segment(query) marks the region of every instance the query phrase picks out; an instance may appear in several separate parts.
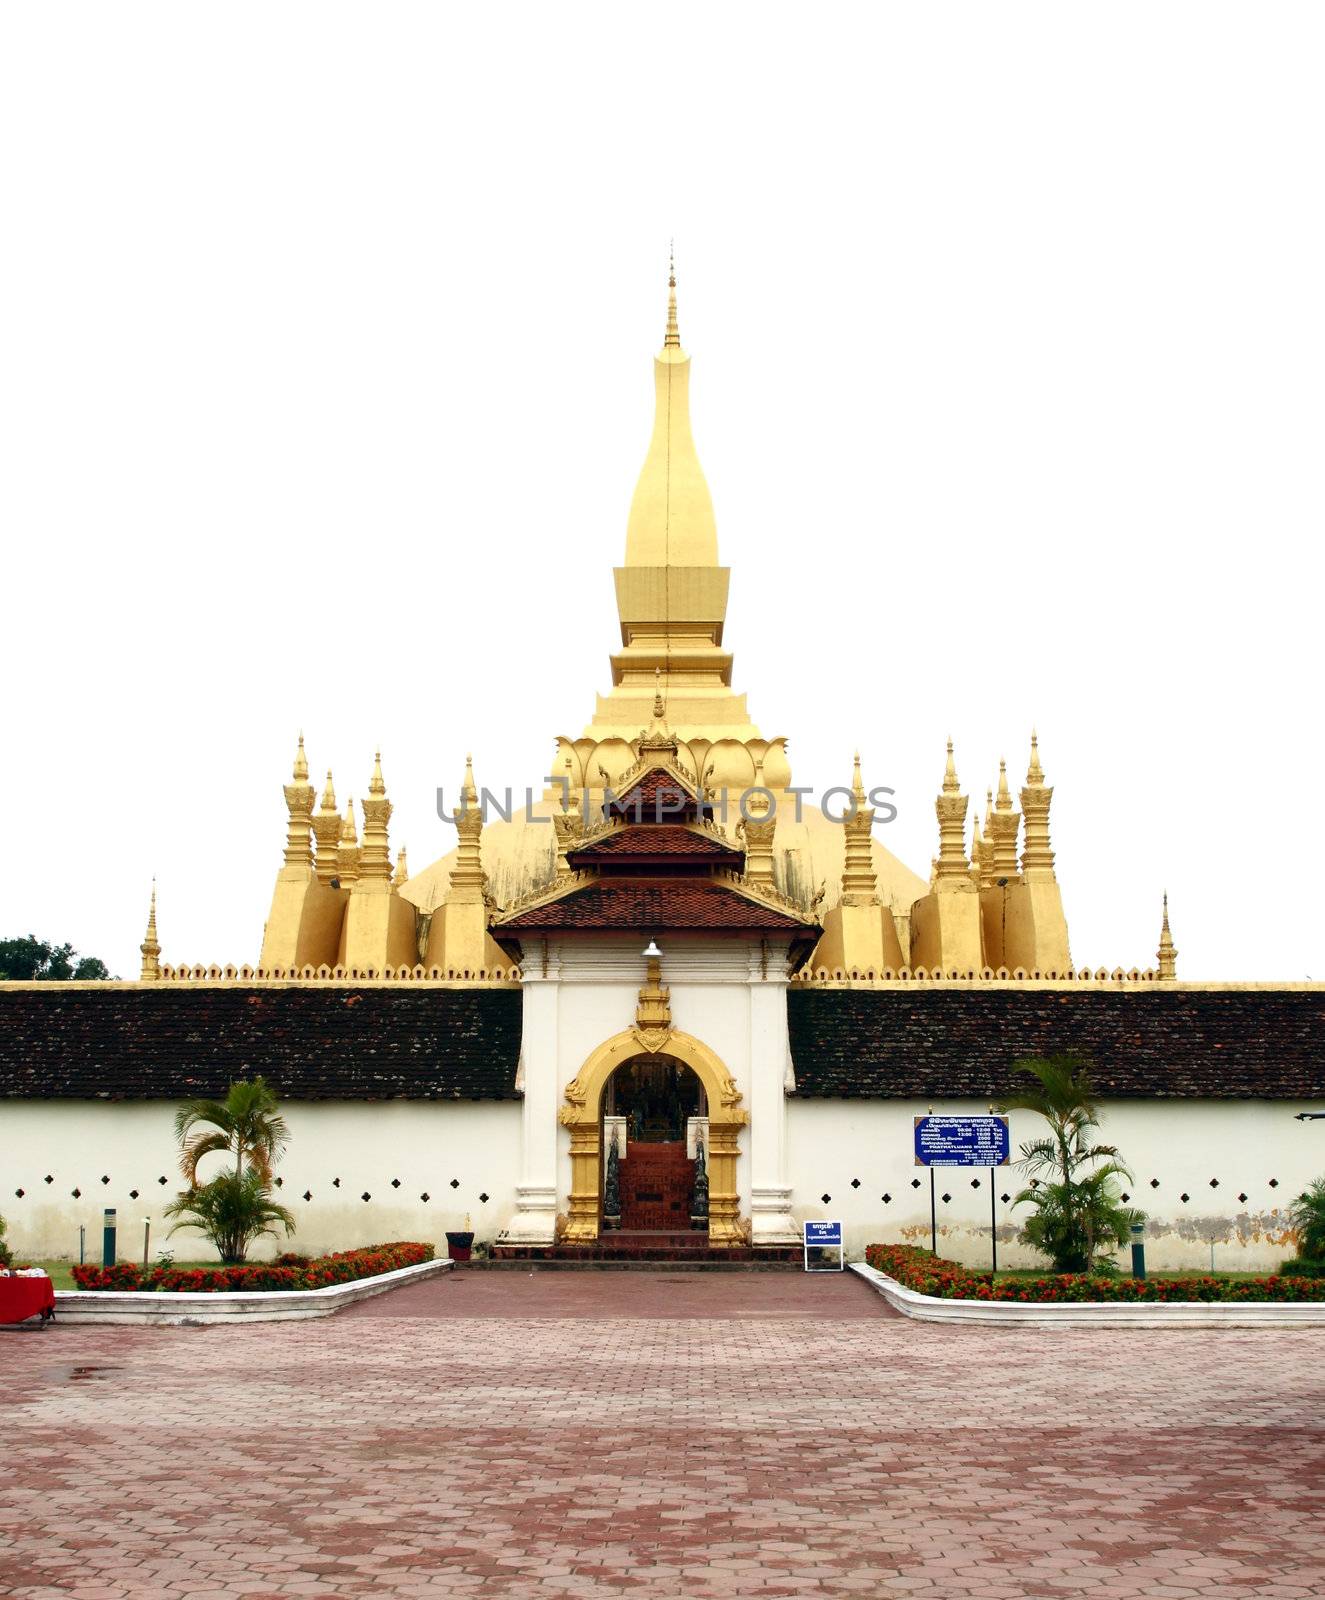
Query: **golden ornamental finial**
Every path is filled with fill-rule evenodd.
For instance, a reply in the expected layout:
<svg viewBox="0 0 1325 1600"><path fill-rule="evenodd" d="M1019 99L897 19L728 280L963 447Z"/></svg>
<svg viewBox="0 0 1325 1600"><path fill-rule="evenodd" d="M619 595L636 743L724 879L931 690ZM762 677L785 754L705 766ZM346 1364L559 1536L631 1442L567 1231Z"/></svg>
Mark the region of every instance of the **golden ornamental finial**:
<svg viewBox="0 0 1325 1600"><path fill-rule="evenodd" d="M665 715L665 703L663 693L661 668L655 668L655 692L653 714L655 721L661 722Z"/></svg>
<svg viewBox="0 0 1325 1600"><path fill-rule="evenodd" d="M1012 803L1007 781L1005 758L1000 758L999 767L999 779L995 809L999 811L1008 811L1012 809Z"/></svg>
<svg viewBox="0 0 1325 1600"><path fill-rule="evenodd" d="M333 783L332 770L328 769L326 775L326 781L320 804L320 812L325 813L336 813L337 806Z"/></svg>
<svg viewBox="0 0 1325 1600"><path fill-rule="evenodd" d="M1033 729L1031 737L1031 753L1027 776L1027 785L1043 784L1044 774L1039 757L1037 733Z"/></svg>
<svg viewBox="0 0 1325 1600"><path fill-rule="evenodd" d="M861 770L861 758L858 749L854 754L852 792L854 798L859 802L866 799Z"/></svg>
<svg viewBox="0 0 1325 1600"><path fill-rule="evenodd" d="M296 782L305 782L308 777L308 768L304 746L304 737L301 731L298 736L297 750L293 766L293 776Z"/></svg>
<svg viewBox="0 0 1325 1600"><path fill-rule="evenodd" d="M955 766L953 740L948 738L946 748L946 756L945 773L942 787L945 793L955 793L959 791L959 783Z"/></svg>
<svg viewBox="0 0 1325 1600"><path fill-rule="evenodd" d="M402 844L399 851L393 883L397 887L403 886L408 880L408 871L406 847Z"/></svg>
<svg viewBox="0 0 1325 1600"><path fill-rule="evenodd" d="M674 250L669 248L669 287L667 323L663 348L680 348L679 330L677 317L676 284L674 260Z"/></svg>
<svg viewBox="0 0 1325 1600"><path fill-rule="evenodd" d="M369 787L369 794L376 796L385 794L386 790L381 765L380 749L375 754L375 764Z"/></svg>
<svg viewBox="0 0 1325 1600"><path fill-rule="evenodd" d="M472 809L477 802L478 796L473 772L472 755L467 753L465 771L461 794L462 805L466 809Z"/></svg>
<svg viewBox="0 0 1325 1600"><path fill-rule="evenodd" d="M352 844L357 843L357 835L354 811L354 801L352 797L348 800L340 835L341 843Z"/></svg>
<svg viewBox="0 0 1325 1600"><path fill-rule="evenodd" d="M992 788L988 788L986 793L987 797L987 802L985 818L985 830L988 831L988 827L993 814L994 806L993 792Z"/></svg>

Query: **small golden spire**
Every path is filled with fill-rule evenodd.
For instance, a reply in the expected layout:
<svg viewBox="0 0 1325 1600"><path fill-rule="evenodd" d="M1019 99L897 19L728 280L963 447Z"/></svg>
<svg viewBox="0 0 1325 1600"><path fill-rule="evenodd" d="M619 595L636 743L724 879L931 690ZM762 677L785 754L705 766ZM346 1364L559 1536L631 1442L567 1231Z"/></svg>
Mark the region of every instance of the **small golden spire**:
<svg viewBox="0 0 1325 1600"><path fill-rule="evenodd" d="M674 260L674 251L669 249L669 287L667 324L663 348L680 348L679 330L677 317L676 284Z"/></svg>
<svg viewBox="0 0 1325 1600"><path fill-rule="evenodd" d="M158 939L156 916L156 884L153 876L146 935L140 947L142 961L140 973L140 981L154 981L160 978L160 966L159 961L161 949Z"/></svg>
<svg viewBox="0 0 1325 1600"><path fill-rule="evenodd" d="M293 766L293 778L300 784L308 779L308 766L304 746L304 737L301 731L298 736L297 750Z"/></svg>
<svg viewBox="0 0 1325 1600"><path fill-rule="evenodd" d="M999 779L995 811L1012 811L1012 802L1007 780L1005 759L1000 758L999 769Z"/></svg>
<svg viewBox="0 0 1325 1600"><path fill-rule="evenodd" d="M340 835L341 843L352 845L357 844L357 835L354 811L354 801L351 797L347 802L347 808L342 824Z"/></svg>
<svg viewBox="0 0 1325 1600"><path fill-rule="evenodd" d="M985 817L985 832L988 833L989 825L994 809L993 791L991 787L987 791L987 803Z"/></svg>
<svg viewBox="0 0 1325 1600"><path fill-rule="evenodd" d="M332 769L327 769L326 780L320 803L320 812L325 813L336 813L337 805L333 784Z"/></svg>
<svg viewBox="0 0 1325 1600"><path fill-rule="evenodd" d="M943 783L943 792L951 794L959 792L959 782L955 767L953 742L950 737L947 741L945 773Z"/></svg>
<svg viewBox="0 0 1325 1600"><path fill-rule="evenodd" d="M472 755L467 753L465 773L461 793L462 806L466 809L471 809L477 804L478 796L473 772Z"/></svg>
<svg viewBox="0 0 1325 1600"><path fill-rule="evenodd" d="M854 765L853 769L852 794L858 804L866 799L866 795L863 784L861 769L861 758L858 749L854 754Z"/></svg>
<svg viewBox="0 0 1325 1600"><path fill-rule="evenodd" d="M655 692L653 714L655 722L661 723L665 716L665 702L662 687L662 676L660 668L655 668Z"/></svg>
<svg viewBox="0 0 1325 1600"><path fill-rule="evenodd" d="M1044 775L1039 756L1037 734L1033 729L1031 737L1031 754L1027 777L1027 785L1037 785L1043 783Z"/></svg>
<svg viewBox="0 0 1325 1600"><path fill-rule="evenodd" d="M408 880L408 871L406 847L402 844L399 850L393 884L397 888L402 887Z"/></svg>
<svg viewBox="0 0 1325 1600"><path fill-rule="evenodd" d="M373 773L370 780L369 789L370 795L377 796L385 794L386 790L381 764L380 749L375 754L375 764Z"/></svg>
<svg viewBox="0 0 1325 1600"><path fill-rule="evenodd" d="M1167 897L1167 891L1163 896L1162 926L1158 952L1158 975L1161 980L1171 981L1176 979L1176 959L1178 952L1173 941L1169 923Z"/></svg>

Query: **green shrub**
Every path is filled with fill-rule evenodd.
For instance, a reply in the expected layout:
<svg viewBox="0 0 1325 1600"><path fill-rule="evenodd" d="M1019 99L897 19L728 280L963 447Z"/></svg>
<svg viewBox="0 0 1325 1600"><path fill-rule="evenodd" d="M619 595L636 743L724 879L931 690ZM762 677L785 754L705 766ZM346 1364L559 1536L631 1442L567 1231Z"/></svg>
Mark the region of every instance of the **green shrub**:
<svg viewBox="0 0 1325 1600"><path fill-rule="evenodd" d="M1284 1262L1278 1269L1278 1275L1286 1277L1325 1278L1325 1260L1320 1259L1298 1258Z"/></svg>

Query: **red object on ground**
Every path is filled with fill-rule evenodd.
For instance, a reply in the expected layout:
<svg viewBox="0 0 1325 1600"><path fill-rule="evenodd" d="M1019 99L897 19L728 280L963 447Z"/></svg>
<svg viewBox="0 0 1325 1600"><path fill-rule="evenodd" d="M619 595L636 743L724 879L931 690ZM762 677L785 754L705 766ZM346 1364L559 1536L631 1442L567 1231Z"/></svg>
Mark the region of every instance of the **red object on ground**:
<svg viewBox="0 0 1325 1600"><path fill-rule="evenodd" d="M10 1277L0 1277L0 1324L18 1323L44 1312L54 1313L55 1303L53 1286L50 1277Z"/></svg>

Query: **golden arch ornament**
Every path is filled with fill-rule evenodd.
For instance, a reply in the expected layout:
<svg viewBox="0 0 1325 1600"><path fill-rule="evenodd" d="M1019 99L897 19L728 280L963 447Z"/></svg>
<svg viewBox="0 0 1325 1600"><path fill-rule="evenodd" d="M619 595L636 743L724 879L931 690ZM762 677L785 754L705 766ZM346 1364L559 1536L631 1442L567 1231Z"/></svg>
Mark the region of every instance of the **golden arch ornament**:
<svg viewBox="0 0 1325 1600"><path fill-rule="evenodd" d="M642 1053L641 1036L633 1027L613 1036L594 1050L565 1090L565 1104L559 1109L558 1120L570 1130L572 1167L568 1219L563 1237L566 1243L592 1243L598 1239L601 1174L601 1103L608 1080L618 1066ZM709 1245L725 1248L746 1243L740 1221L736 1179L739 1129L748 1122L748 1114L740 1105L741 1095L722 1060L703 1042L683 1032L669 1031L665 1043L666 1053L694 1071L705 1088L708 1106Z"/></svg>

